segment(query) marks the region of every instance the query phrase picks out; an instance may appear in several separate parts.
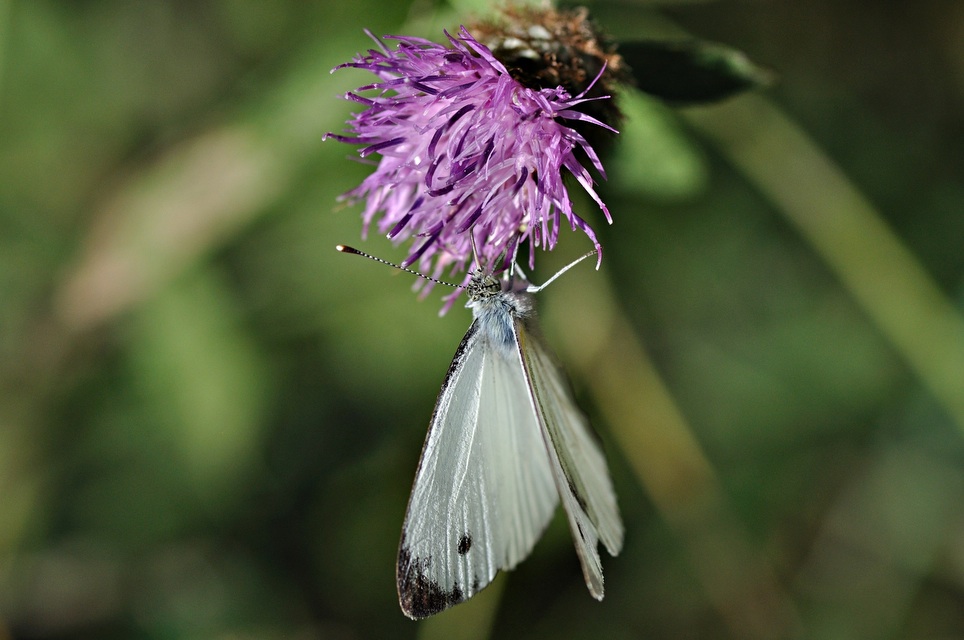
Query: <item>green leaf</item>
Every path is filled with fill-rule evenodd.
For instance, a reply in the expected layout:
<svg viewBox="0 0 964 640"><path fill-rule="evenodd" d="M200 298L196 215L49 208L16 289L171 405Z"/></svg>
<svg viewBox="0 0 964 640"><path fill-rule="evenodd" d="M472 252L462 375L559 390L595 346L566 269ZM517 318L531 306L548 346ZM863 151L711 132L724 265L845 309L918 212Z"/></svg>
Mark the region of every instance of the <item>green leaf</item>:
<svg viewBox="0 0 964 640"><path fill-rule="evenodd" d="M675 202L693 197L704 189L708 181L708 172L703 154L680 126L675 113L657 100L638 92L624 92L619 97L619 107L625 118L618 137L613 161L610 165L612 184L622 190L665 202Z"/></svg>
<svg viewBox="0 0 964 640"><path fill-rule="evenodd" d="M665 41L644 40L619 43L619 52L629 65L637 87L644 92L675 104L697 104L721 100L741 92L766 86L773 83L774 74L750 61L748 57L740 51L724 45L695 40Z"/></svg>

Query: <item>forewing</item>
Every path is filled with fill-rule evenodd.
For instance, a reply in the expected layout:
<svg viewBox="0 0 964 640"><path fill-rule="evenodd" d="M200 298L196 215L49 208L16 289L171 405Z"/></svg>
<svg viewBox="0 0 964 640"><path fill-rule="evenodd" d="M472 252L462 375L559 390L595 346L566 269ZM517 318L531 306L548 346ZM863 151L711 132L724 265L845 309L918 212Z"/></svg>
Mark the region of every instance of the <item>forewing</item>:
<svg viewBox="0 0 964 640"><path fill-rule="evenodd" d="M601 540L611 555L617 555L622 547L623 527L606 461L599 443L586 418L575 404L569 384L549 351L535 335L528 331L522 319L516 319L515 328L532 398L545 439L554 475L570 525L588 589L595 598L602 599L604 592L602 568L597 546Z"/></svg>
<svg viewBox="0 0 964 640"><path fill-rule="evenodd" d="M397 581L401 608L411 618L424 618L470 597L489 584L499 570L512 568L528 554L553 514L558 496L543 438L530 401L522 364L515 349L496 349L477 319L463 338L442 387L426 439L403 526L397 569Z"/></svg>

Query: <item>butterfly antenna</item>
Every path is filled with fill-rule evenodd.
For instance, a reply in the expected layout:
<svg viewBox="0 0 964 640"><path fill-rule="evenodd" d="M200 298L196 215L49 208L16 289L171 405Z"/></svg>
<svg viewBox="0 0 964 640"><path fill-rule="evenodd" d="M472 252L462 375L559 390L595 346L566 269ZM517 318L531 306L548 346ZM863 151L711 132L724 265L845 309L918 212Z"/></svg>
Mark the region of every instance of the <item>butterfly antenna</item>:
<svg viewBox="0 0 964 640"><path fill-rule="evenodd" d="M465 289L465 285L454 284L437 279L377 257L352 247L338 244L335 249L339 252L358 255L395 268L400 270L417 276L423 279L439 284L459 289Z"/></svg>
<svg viewBox="0 0 964 640"><path fill-rule="evenodd" d="M561 269L548 280L541 285L537 286L531 286L526 290L530 293L535 293L543 289L567 271L585 259L596 254L596 250L595 249L583 255Z"/></svg>

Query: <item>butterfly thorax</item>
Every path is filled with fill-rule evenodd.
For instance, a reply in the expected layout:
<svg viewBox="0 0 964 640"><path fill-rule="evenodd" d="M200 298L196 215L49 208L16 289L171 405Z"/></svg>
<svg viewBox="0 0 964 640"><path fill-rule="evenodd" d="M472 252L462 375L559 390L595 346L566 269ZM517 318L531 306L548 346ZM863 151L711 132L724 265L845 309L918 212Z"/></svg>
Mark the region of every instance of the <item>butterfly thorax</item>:
<svg viewBox="0 0 964 640"><path fill-rule="evenodd" d="M468 295L467 307L471 308L479 326L479 330L486 335L494 347L506 354L514 352L516 345L514 322L518 319L526 319L532 317L535 312L532 295L527 293L528 283L524 280L510 277L500 279L490 274L486 274L480 271L475 272L466 288Z"/></svg>

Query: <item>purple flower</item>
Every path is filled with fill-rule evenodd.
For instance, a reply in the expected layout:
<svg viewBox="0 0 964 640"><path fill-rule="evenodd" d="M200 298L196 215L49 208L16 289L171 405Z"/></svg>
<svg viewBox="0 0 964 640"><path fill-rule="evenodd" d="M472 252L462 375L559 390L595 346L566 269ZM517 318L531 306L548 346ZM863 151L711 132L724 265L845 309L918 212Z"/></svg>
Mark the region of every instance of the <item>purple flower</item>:
<svg viewBox="0 0 964 640"><path fill-rule="evenodd" d="M415 264L424 272L440 278L448 267L453 273L464 270L473 253L473 235L479 266L495 272L515 261L521 245L529 243L529 266L535 264L533 246L551 249L556 245L563 216L572 229L582 229L600 252L600 244L587 222L575 213L563 176L569 172L595 201L611 223L610 213L593 187L593 179L580 157L605 178L604 168L589 142L569 124L581 122L615 130L574 107L588 101L584 92L572 97L563 87L534 89L519 83L499 61L462 26L457 37L447 34L451 48L420 38L385 36L398 43L394 50L381 46L341 66L369 70L379 80L344 96L366 108L349 119L348 135L329 135L343 142L365 145L358 151L362 159L376 153L381 157L376 170L343 198L366 201L363 217L366 233L374 220L379 230L398 243L415 238L404 266ZM375 92L367 98L361 92Z"/></svg>

